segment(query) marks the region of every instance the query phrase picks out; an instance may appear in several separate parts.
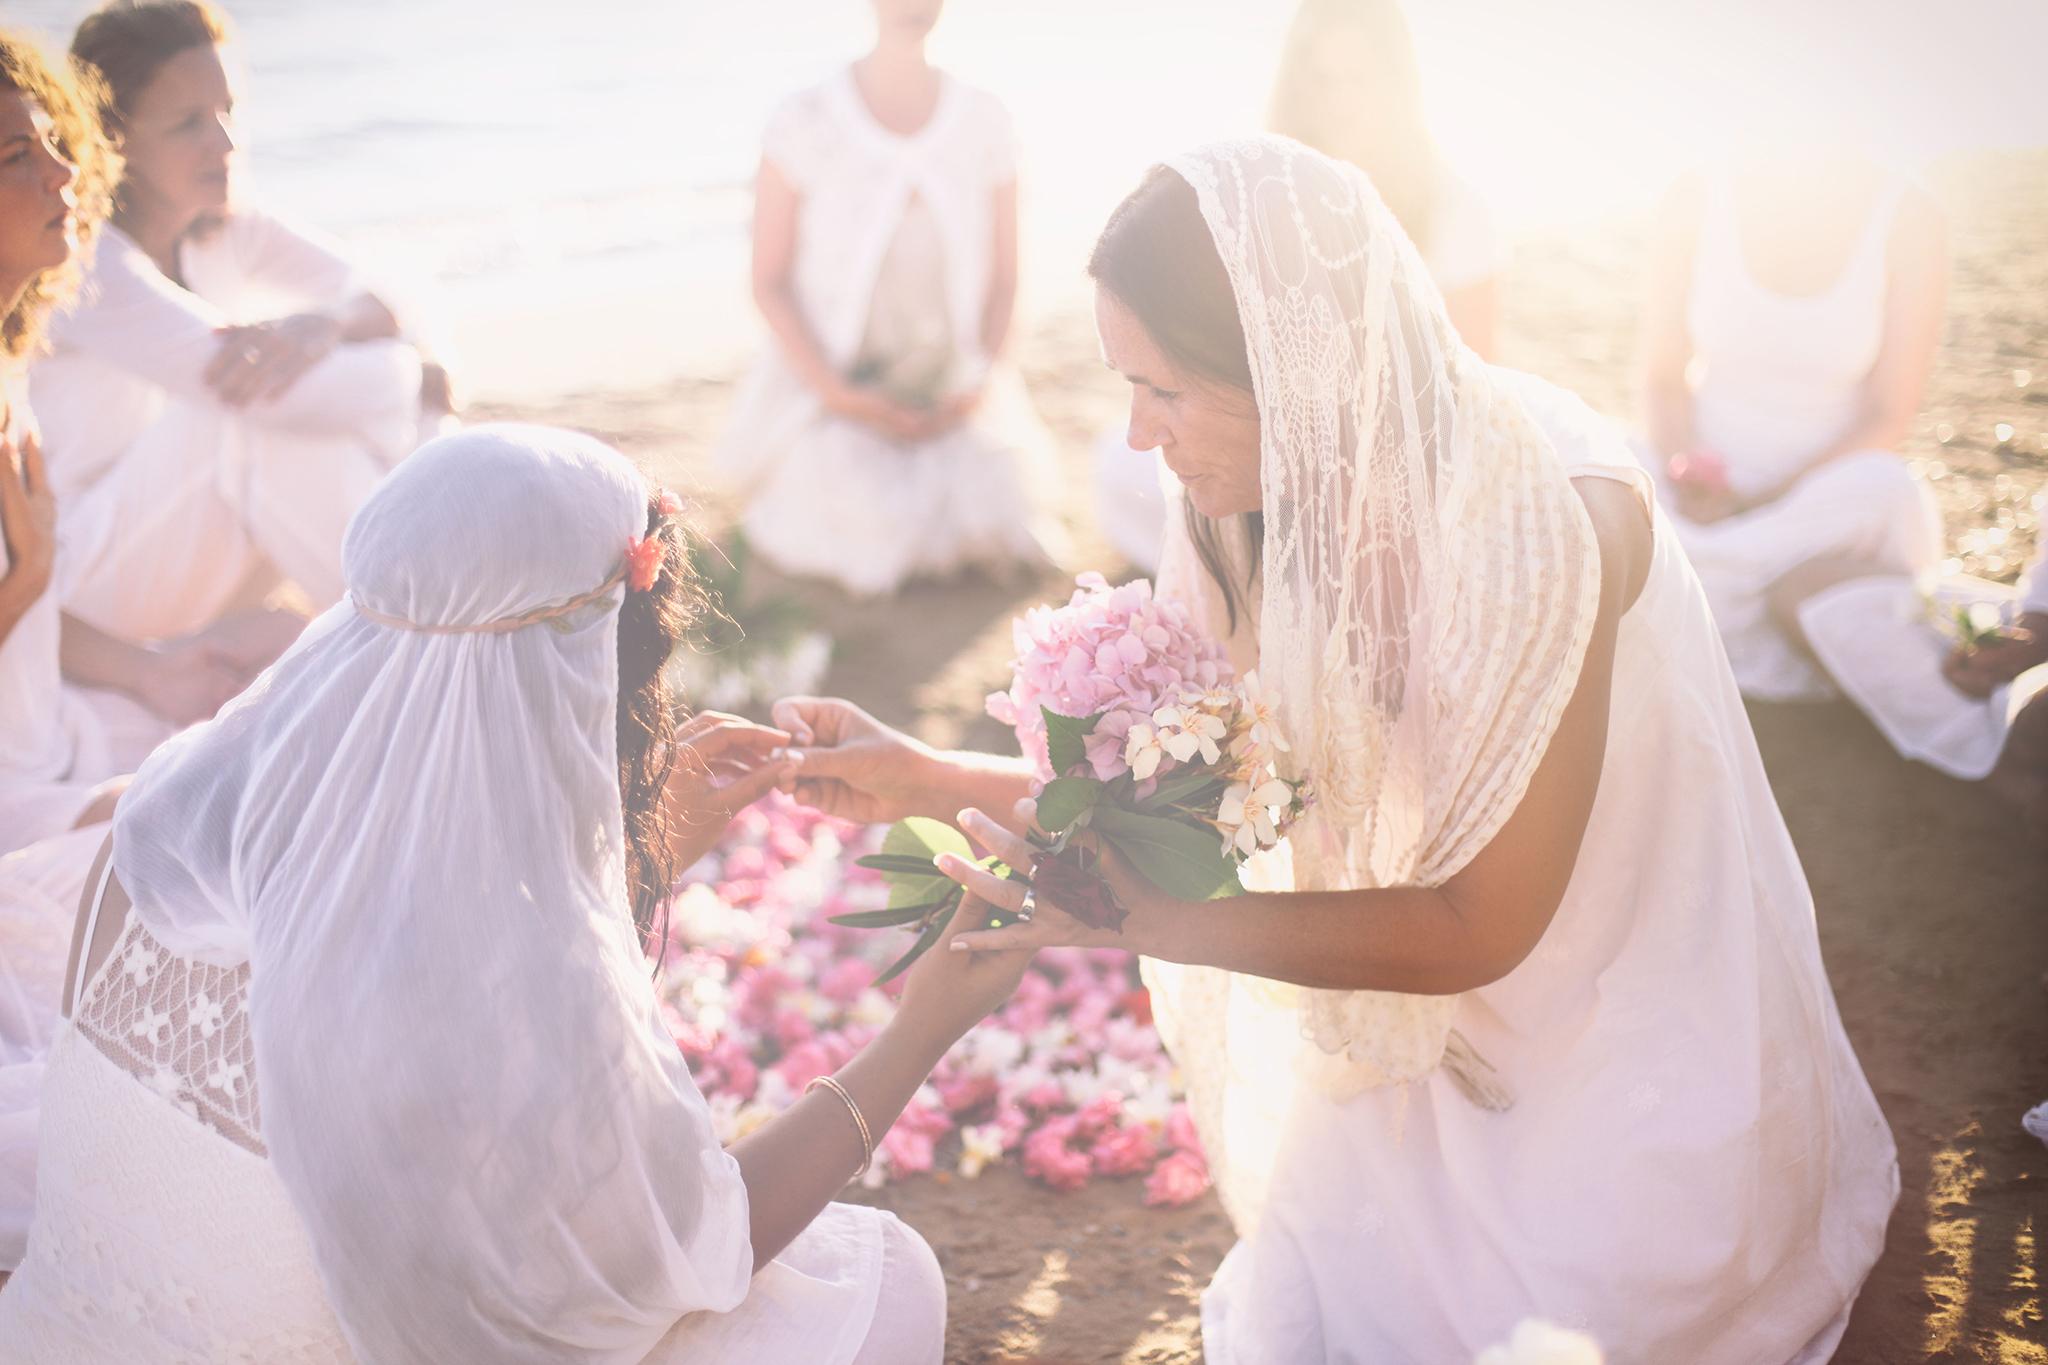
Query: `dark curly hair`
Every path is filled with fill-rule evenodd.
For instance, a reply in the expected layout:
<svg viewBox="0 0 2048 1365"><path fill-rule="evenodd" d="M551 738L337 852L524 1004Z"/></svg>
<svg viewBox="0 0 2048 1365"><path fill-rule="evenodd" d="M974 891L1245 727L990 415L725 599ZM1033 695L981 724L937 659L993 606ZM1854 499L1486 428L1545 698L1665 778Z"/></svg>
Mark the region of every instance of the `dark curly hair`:
<svg viewBox="0 0 2048 1365"><path fill-rule="evenodd" d="M96 87L90 80L75 78L65 67L48 59L32 40L12 32L0 31L0 90L12 92L41 109L51 120L61 154L76 167L74 222L80 248L89 243L111 208L113 187L119 176L119 160L102 136ZM42 323L53 307L67 299L77 283L80 251L62 265L36 274L0 323L0 357L13 361L29 355L38 343Z"/></svg>
<svg viewBox="0 0 2048 1365"><path fill-rule="evenodd" d="M660 537L665 549L655 581L647 591L627 591L618 623L618 664L617 741L628 881L634 921L647 942L657 943L666 937L667 910L679 869L672 854L670 822L663 793L680 755L675 732L688 711L670 677L668 664L707 609L707 592L691 567L690 540L696 532L678 516L663 513L659 491L649 496L645 534Z"/></svg>

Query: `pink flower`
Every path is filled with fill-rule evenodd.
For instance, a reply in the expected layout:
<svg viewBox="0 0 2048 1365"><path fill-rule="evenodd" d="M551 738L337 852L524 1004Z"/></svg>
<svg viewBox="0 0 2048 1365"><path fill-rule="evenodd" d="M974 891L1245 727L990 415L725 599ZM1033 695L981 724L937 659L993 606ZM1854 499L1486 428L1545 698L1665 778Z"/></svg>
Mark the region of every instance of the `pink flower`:
<svg viewBox="0 0 2048 1365"><path fill-rule="evenodd" d="M1201 1152L1200 1139L1187 1106L1184 1102L1175 1104L1169 1112L1165 1126L1164 1135L1167 1145L1177 1151Z"/></svg>
<svg viewBox="0 0 2048 1365"><path fill-rule="evenodd" d="M1171 1154L1154 1167L1146 1182L1144 1201L1149 1206L1177 1207L1193 1202L1208 1190L1211 1182L1205 1159L1197 1152L1182 1150Z"/></svg>
<svg viewBox="0 0 2048 1365"><path fill-rule="evenodd" d="M659 574L666 552L666 546L657 534L642 538L629 538L626 552L627 582L633 592L646 592L652 588Z"/></svg>
<svg viewBox="0 0 2048 1365"><path fill-rule="evenodd" d="M791 1050L772 1068L788 1085L792 1091L799 1092L812 1080L833 1070L835 1065L829 1053L822 1043L815 1039L803 1043Z"/></svg>
<svg viewBox="0 0 2048 1365"><path fill-rule="evenodd" d="M1097 1137L1089 1152L1094 1174L1107 1177L1127 1176L1145 1171L1151 1164L1156 1154L1156 1140L1148 1129L1141 1126L1113 1128Z"/></svg>
<svg viewBox="0 0 2048 1365"><path fill-rule="evenodd" d="M999 1083L994 1075L959 1075L944 1081L935 1081L934 1087L948 1111L955 1114L967 1112L996 1097Z"/></svg>
<svg viewBox="0 0 2048 1365"><path fill-rule="evenodd" d="M893 1174L907 1174L928 1172L932 1168L935 1142L931 1136L917 1130L905 1128L899 1124L891 1129L882 1140L881 1149L887 1157L889 1170Z"/></svg>
<svg viewBox="0 0 2048 1365"><path fill-rule="evenodd" d="M1026 1175L1040 1180L1055 1190L1079 1189L1089 1181L1093 1163L1087 1152L1070 1145L1076 1134L1077 1126L1073 1116L1063 1116L1048 1121L1025 1138L1023 1146L1023 1167Z"/></svg>
<svg viewBox="0 0 2048 1365"><path fill-rule="evenodd" d="M879 973L873 964L858 958L847 958L836 963L821 976L818 983L819 992L827 999L842 1005L850 1004L871 984Z"/></svg>

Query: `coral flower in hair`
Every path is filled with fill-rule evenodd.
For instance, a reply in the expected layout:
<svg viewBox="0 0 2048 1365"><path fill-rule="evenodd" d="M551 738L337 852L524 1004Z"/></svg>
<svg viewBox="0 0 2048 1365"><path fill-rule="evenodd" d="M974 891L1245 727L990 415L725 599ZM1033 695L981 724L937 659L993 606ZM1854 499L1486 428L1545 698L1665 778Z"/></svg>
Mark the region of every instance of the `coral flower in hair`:
<svg viewBox="0 0 2048 1365"><path fill-rule="evenodd" d="M659 574L666 548L658 534L643 538L630 539L626 551L628 585L634 592L646 592L652 588Z"/></svg>
<svg viewBox="0 0 2048 1365"><path fill-rule="evenodd" d="M657 509L660 516L664 518L674 517L683 510L684 503L680 496L671 489L664 487L658 492Z"/></svg>

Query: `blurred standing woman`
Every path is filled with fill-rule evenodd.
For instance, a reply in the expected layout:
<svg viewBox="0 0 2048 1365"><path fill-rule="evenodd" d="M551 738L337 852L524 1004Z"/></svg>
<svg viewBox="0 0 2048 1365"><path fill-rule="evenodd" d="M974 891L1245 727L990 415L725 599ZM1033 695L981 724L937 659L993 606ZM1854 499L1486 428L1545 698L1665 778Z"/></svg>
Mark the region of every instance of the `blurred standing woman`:
<svg viewBox="0 0 2048 1365"><path fill-rule="evenodd" d="M1802 601L1822 581L1838 581L1845 565L1867 573L1918 574L1934 566L1942 543L1935 505L1896 452L1919 406L1941 327L1946 274L1943 220L1931 197L1854 150L1780 128L1773 146L1679 184L1662 208L1653 246L1645 332L1648 435L1663 496L1707 594L1739 684L1752 697L1785 699L1825 693L1825 683L1791 630Z"/></svg>
<svg viewBox="0 0 2048 1365"><path fill-rule="evenodd" d="M1039 485L1052 460L1051 442L1006 354L1018 288L1017 165L1009 116L997 99L932 67L924 50L942 0L874 0L878 40L866 57L785 101L770 119L758 178L753 237L753 294L775 341L743 389L717 461L746 499L744 529L753 546L784 570L831 579L856 595L888 594L913 577L945 574L971 564L1042 563L1058 537L1038 513Z"/></svg>
<svg viewBox="0 0 2048 1365"><path fill-rule="evenodd" d="M53 483L73 532L60 587L68 611L125 640L156 641L206 627L283 575L318 609L340 595L340 535L350 513L448 405L445 379L403 338L399 319L333 248L263 212L240 192L226 18L205 0L114 0L84 20L72 44L75 60L105 83L107 132L127 160L112 220L88 273L80 306L52 326L53 353L34 368L31 391L44 427ZM264 650L273 657L289 638L294 622L271 622Z"/></svg>

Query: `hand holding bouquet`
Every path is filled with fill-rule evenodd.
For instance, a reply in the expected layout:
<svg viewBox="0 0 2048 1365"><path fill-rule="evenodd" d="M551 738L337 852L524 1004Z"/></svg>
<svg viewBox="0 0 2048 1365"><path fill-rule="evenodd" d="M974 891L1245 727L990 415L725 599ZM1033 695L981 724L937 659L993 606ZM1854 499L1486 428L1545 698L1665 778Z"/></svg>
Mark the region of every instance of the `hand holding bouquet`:
<svg viewBox="0 0 2048 1365"><path fill-rule="evenodd" d="M1277 844L1308 803L1305 786L1279 775L1278 759L1288 748L1254 674L1235 680L1220 650L1199 632L1179 605L1155 600L1145 580L1111 588L1099 574L1084 574L1066 606L1034 608L1013 625L1017 654L1011 688L988 699L989 714L1012 725L1044 783L1036 808L1035 856L1026 867L984 857L977 885L994 907L988 928L1029 918L1040 893L1090 928L1119 931L1127 909L1097 869L1101 850L1113 850L1144 881L1174 899L1199 900L1240 893L1238 867L1246 857ZM866 862L891 880L891 908L860 917L863 926L912 926L919 935L897 971L943 935L962 889L932 865L938 854L974 862L963 836L936 821L907 820L891 830L882 853Z"/></svg>

